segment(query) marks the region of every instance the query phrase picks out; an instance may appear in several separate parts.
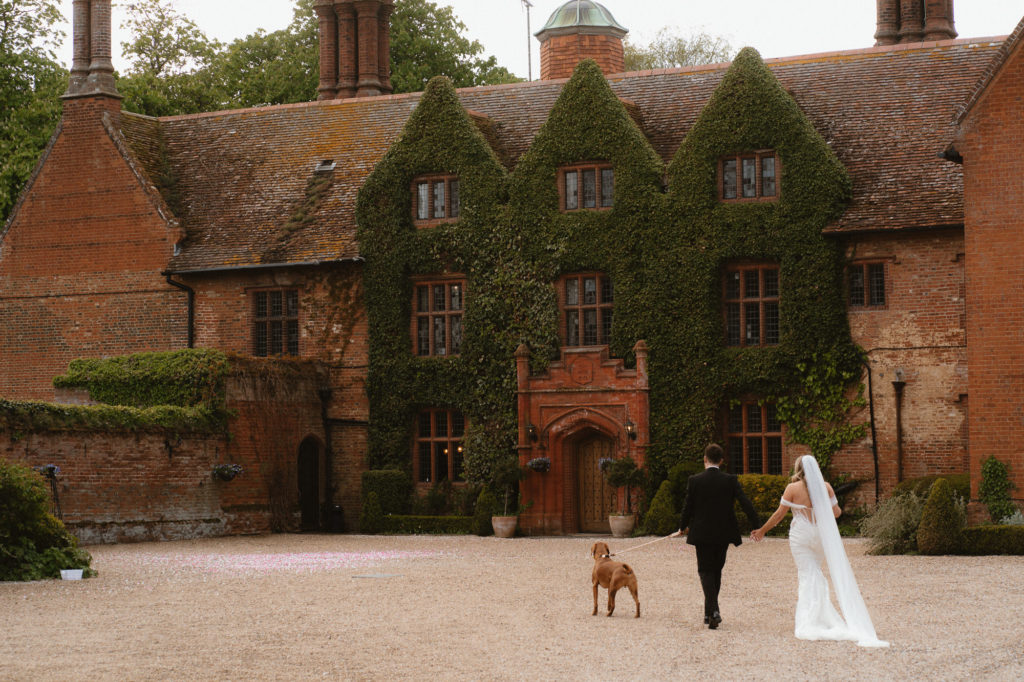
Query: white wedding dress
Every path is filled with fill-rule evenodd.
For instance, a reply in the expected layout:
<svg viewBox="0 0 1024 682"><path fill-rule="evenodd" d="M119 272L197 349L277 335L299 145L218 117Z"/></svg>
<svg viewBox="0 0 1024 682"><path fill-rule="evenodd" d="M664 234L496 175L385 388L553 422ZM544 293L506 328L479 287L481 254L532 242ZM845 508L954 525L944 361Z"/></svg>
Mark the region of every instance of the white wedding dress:
<svg viewBox="0 0 1024 682"><path fill-rule="evenodd" d="M812 508L782 500L782 504L791 508L793 515L789 538L791 551L798 571L798 597L795 616L795 637L806 640L853 640L860 646L887 647L888 643L878 639L850 566L831 508L837 501L829 496L815 458L806 455L802 461L807 487L811 497ZM822 570L822 562L827 562L842 614L837 611L830 599L829 583ZM826 510L817 515L813 509Z"/></svg>

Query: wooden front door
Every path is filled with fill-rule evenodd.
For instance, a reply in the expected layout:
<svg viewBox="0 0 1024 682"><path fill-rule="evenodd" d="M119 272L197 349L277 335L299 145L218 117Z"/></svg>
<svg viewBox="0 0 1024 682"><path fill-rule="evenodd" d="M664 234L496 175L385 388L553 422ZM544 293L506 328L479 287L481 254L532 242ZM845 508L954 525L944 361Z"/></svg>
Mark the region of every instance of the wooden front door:
<svg viewBox="0 0 1024 682"><path fill-rule="evenodd" d="M613 444L610 438L602 436L592 436L579 442L576 449L577 479L577 497L579 504L580 532L610 533L608 517L614 508L614 491L607 483L599 467L600 459L613 457Z"/></svg>

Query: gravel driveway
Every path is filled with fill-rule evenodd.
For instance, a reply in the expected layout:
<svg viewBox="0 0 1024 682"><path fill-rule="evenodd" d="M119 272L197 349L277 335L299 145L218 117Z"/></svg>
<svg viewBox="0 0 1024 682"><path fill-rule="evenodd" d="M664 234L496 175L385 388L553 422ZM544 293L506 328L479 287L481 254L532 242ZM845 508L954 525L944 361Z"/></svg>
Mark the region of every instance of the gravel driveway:
<svg viewBox="0 0 1024 682"><path fill-rule="evenodd" d="M441 536L279 535L163 543L91 547L98 579L0 584L0 679L5 680L601 680L668 680L700 675L747 680L1024 679L1024 557L866 557L862 540L847 540L847 549L880 638L893 642L890 649L862 649L849 642L802 642L792 636L797 579L785 539L731 549L723 578L722 627L711 632L702 625L702 599L693 550L680 539L666 540L623 556L638 574L642 617L635 620L629 592L621 591L614 617L592 616L590 537L513 539ZM604 539L617 551L651 539Z"/></svg>

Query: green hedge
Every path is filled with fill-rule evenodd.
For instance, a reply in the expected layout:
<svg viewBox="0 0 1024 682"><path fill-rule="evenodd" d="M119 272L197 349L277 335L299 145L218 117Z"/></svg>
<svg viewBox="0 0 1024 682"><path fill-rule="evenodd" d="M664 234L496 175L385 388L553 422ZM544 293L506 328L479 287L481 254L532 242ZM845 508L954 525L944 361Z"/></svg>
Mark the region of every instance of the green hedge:
<svg viewBox="0 0 1024 682"><path fill-rule="evenodd" d="M912 492L923 498L927 497L935 481L941 478L948 481L957 495L962 499L970 500L970 474L963 474L948 474L930 475L921 477L906 479L898 484L894 490L894 494Z"/></svg>
<svg viewBox="0 0 1024 682"><path fill-rule="evenodd" d="M225 382L231 366L228 356L222 351L209 349L186 349L166 352L149 352L103 359L76 359L70 363L67 373L53 378L54 387L79 387L88 389L93 400L107 404L144 408L159 405L171 405L186 407L202 405L223 406L225 393Z"/></svg>
<svg viewBox="0 0 1024 682"><path fill-rule="evenodd" d="M963 543L961 553L968 555L1013 555L1020 556L1024 555L1024 526L988 525L968 527L963 530Z"/></svg>
<svg viewBox="0 0 1024 682"><path fill-rule="evenodd" d="M788 476L757 474L743 474L738 476L741 485L745 493L754 506L762 524L777 510L786 487L790 481ZM769 534L783 536L788 534L792 514L787 514L779 524ZM745 534L751 531L746 515L736 502L735 509L741 532Z"/></svg>
<svg viewBox="0 0 1024 682"><path fill-rule="evenodd" d="M384 517L383 522L382 532L397 534L473 534L476 530L473 516L424 516L402 515L390 515Z"/></svg>
<svg viewBox="0 0 1024 682"><path fill-rule="evenodd" d="M385 515L394 514L406 514L410 509L412 490L412 481L406 472L399 470L373 470L362 473L362 500L365 505L368 496L372 491L377 495L382 511Z"/></svg>

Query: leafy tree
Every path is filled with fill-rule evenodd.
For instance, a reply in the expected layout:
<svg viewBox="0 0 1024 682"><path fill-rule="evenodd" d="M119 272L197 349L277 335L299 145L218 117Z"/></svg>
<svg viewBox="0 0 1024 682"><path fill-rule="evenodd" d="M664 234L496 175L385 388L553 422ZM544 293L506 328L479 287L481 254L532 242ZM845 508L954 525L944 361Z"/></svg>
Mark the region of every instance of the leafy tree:
<svg viewBox="0 0 1024 682"><path fill-rule="evenodd" d="M398 0L391 22L391 78L395 93L423 91L429 78L440 75L448 76L456 88L521 81L503 67L498 66L495 57L482 58L483 46L476 40L471 41L462 35L467 26L455 16L451 7L441 7L428 0Z"/></svg>
<svg viewBox="0 0 1024 682"><path fill-rule="evenodd" d="M59 98L67 84L67 72L57 63L54 51L64 35L58 28L62 19L56 0L0 0L0 229L6 221L21 190L33 171L39 156L52 134L60 117L61 105Z"/></svg>
<svg viewBox="0 0 1024 682"><path fill-rule="evenodd" d="M223 108L225 96L216 85L207 68L224 46L217 41L209 39L194 22L172 8L169 0L138 0L125 5L127 16L120 26L130 32L130 40L121 43L125 58L129 60L130 70L117 84L124 97L123 107L127 110L154 116L200 112Z"/></svg>
<svg viewBox="0 0 1024 682"><path fill-rule="evenodd" d="M319 45L318 22L311 0L295 0L293 20L287 28L272 32L258 31L225 46L206 38L195 24L169 7L169 0L139 0L128 5L129 16L122 26L132 32L132 40L122 44L133 68L119 83L126 109L152 115L166 115L316 100L319 75ZM395 93L423 90L428 79L436 75L447 75L458 88L519 80L492 57L482 58L483 46L463 36L465 26L448 7L440 7L428 0L398 0L391 21L391 58L392 82Z"/></svg>
<svg viewBox="0 0 1024 682"><path fill-rule="evenodd" d="M173 9L169 0L139 0L125 4L127 17L120 26L130 32L131 40L122 43L124 55L130 62L132 73L148 73L157 76L165 76L182 73L208 63L221 47L220 43L207 37L193 21Z"/></svg>
<svg viewBox="0 0 1024 682"><path fill-rule="evenodd" d="M678 35L677 30L666 27L660 30L648 45L635 44L627 40L624 45L626 70L631 71L678 67L725 62L731 59L733 48L724 38L713 36L705 32L696 32L688 36Z"/></svg>

